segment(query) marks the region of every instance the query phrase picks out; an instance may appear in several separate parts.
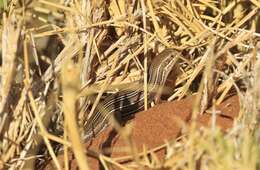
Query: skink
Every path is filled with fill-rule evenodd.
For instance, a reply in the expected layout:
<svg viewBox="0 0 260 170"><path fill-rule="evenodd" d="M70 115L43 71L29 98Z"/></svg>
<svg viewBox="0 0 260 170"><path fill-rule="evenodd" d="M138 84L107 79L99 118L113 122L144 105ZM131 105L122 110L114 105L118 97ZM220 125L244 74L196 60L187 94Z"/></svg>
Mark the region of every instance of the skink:
<svg viewBox="0 0 260 170"><path fill-rule="evenodd" d="M104 99L104 101L100 102L97 106L94 112L88 120L85 128L84 129L84 135L83 139L86 141L96 136L109 126L109 122L108 120L111 116L115 116L116 120L120 122L124 122L132 117L137 112L144 108L144 97L143 86L140 82L135 90L123 90L117 93L111 95ZM163 87L169 74L177 64L178 59L181 54L173 49L166 49L155 57L149 68L148 75L148 103L151 103L155 97L157 97L161 95Z"/></svg>

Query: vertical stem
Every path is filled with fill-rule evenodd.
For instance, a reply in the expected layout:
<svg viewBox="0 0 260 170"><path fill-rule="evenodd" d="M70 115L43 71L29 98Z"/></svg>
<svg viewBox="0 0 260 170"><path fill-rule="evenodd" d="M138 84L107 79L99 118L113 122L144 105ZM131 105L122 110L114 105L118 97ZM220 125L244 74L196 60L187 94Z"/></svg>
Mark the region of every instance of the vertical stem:
<svg viewBox="0 0 260 170"><path fill-rule="evenodd" d="M143 38L144 48L144 109L147 110L148 104L148 97L147 80L148 75L147 60L147 36L148 35L144 34L144 40ZM142 11L143 21L143 27L145 31L146 29L146 9L145 5L144 0L141 0Z"/></svg>
<svg viewBox="0 0 260 170"><path fill-rule="evenodd" d="M62 72L62 79L63 101L63 106L68 133L68 136L71 142L73 151L80 169L85 170L89 170L89 168L87 163L87 159L84 152L83 144L81 143L80 136L78 129L76 117L76 102L79 89L80 80L79 75L80 69L79 64L75 64L73 60L69 58L63 63Z"/></svg>

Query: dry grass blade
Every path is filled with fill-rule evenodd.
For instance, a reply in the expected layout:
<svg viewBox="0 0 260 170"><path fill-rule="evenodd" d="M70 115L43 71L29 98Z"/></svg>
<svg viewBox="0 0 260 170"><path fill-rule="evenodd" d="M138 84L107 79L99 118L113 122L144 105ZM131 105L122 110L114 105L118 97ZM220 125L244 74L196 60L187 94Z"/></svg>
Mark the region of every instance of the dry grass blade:
<svg viewBox="0 0 260 170"><path fill-rule="evenodd" d="M3 16L3 23L4 25L2 35L2 56L3 56L1 75L2 75L1 80L1 94L0 115L0 123L1 121L0 130L0 136L3 136L3 134L6 129L6 125L10 123L9 120L11 115L8 114L10 108L9 107L10 100L9 98L15 74L16 69L16 65L17 55L19 43L21 28L21 22L16 22L16 16L12 13L8 18L5 13Z"/></svg>
<svg viewBox="0 0 260 170"><path fill-rule="evenodd" d="M78 162L80 168L88 170L89 168L88 166L86 157L83 151L83 146L80 139L80 135L77 129L78 129L77 125L76 116L76 102L79 89L79 69L80 71L79 65L73 63L73 59L69 58L67 59L66 59L62 68L62 74L61 72L62 79L63 101L63 105L66 123L68 132L68 136L72 144L72 148ZM67 76L71 77L73 79L68 79Z"/></svg>

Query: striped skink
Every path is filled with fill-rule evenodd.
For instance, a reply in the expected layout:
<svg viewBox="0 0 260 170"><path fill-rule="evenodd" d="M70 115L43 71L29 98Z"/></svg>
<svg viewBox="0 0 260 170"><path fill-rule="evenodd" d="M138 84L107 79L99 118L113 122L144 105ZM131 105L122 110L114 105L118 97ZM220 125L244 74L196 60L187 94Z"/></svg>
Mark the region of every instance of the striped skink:
<svg viewBox="0 0 260 170"><path fill-rule="evenodd" d="M134 88L137 90L123 90L111 95L107 97L103 101L98 104L94 112L88 120L84 129L84 135L83 139L86 141L96 136L106 128L109 124L108 120L111 116L115 117L118 122L124 122L132 117L137 112L144 108L144 96L143 87L142 83L139 83L137 88ZM161 94L167 78L169 74L177 64L178 59L181 54L173 49L166 49L156 56L153 60L149 68L148 75L148 103L151 103L154 99L156 97L160 96Z"/></svg>

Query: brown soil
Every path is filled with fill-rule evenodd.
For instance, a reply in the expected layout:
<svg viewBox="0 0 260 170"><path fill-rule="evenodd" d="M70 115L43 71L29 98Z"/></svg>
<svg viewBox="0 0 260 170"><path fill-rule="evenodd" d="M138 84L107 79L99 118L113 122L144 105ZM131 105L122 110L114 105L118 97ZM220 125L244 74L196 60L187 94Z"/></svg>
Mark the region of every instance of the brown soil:
<svg viewBox="0 0 260 170"><path fill-rule="evenodd" d="M195 100L195 96L191 96L179 101L163 103L152 108L146 111L141 112L137 113L132 123L132 139L137 148L138 152L142 152L145 145L148 150L157 147L163 144L167 140L175 139L182 133L182 129L188 125L190 121L192 110L192 105ZM122 148L128 146L124 141L123 137L115 133L112 129L113 128L109 128L97 137L90 142L86 144L86 147L97 152L101 152L109 156L114 157L130 155L130 152L126 152L122 151ZM216 124L224 130L224 131L232 127L233 122L234 118L238 116L239 112L239 101L238 96L232 96L216 107L217 115ZM199 116L197 121L200 126L211 126L211 114L206 113ZM88 162L92 170L99 169L100 166L98 160L90 156L88 158ZM164 150L160 150L156 152L160 160L164 154ZM72 169L76 169L76 162L77 161L73 160L71 166ZM110 152L105 152L106 149L111 147ZM118 148L121 148L121 152L118 152ZM50 165L46 166L50 168Z"/></svg>

